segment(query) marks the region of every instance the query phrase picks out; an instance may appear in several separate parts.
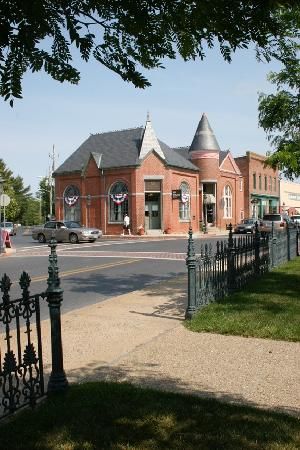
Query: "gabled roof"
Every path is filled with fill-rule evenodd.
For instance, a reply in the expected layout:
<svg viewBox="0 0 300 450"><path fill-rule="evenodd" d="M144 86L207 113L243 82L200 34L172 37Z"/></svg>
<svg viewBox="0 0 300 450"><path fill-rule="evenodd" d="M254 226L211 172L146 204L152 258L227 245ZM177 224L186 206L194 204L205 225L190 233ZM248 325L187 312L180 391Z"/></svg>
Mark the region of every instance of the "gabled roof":
<svg viewBox="0 0 300 450"><path fill-rule="evenodd" d="M230 151L228 150L225 157L221 163L220 166L220 170L228 171L233 172L239 175L241 175L241 172L232 155Z"/></svg>
<svg viewBox="0 0 300 450"><path fill-rule="evenodd" d="M153 150L163 159L165 159L165 157L164 153L163 153L158 140L155 133L150 119L149 115L148 113L144 132L143 135L140 150L139 158L142 159L151 151Z"/></svg>
<svg viewBox="0 0 300 450"><path fill-rule="evenodd" d="M91 153L91 154L94 159L95 162L97 167L100 168L101 162L102 154L94 152Z"/></svg>
<svg viewBox="0 0 300 450"><path fill-rule="evenodd" d="M189 151L190 152L203 150L210 151L208 150L220 151L220 148L213 131L204 112L199 123L191 145Z"/></svg>
<svg viewBox="0 0 300 450"><path fill-rule="evenodd" d="M104 169L126 167L133 167L141 165L140 152L144 131L143 127L129 129L92 135L85 141L81 145L78 149L59 166L54 173L54 176L67 173L80 172L84 169L91 155L94 159L99 169ZM161 141L157 140L162 153L165 163L170 166L193 170L198 170L198 168L188 160L185 156L180 154Z"/></svg>

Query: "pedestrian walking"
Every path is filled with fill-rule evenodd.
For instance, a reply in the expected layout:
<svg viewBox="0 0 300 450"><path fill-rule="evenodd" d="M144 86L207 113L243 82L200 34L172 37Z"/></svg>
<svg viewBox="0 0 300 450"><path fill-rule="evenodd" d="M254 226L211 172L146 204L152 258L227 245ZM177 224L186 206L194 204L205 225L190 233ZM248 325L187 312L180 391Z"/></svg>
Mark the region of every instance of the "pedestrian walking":
<svg viewBox="0 0 300 450"><path fill-rule="evenodd" d="M123 231L122 235L124 236L127 230L129 236L130 234L131 236L130 225L130 219L128 215L129 214L125 214L124 218L123 227Z"/></svg>

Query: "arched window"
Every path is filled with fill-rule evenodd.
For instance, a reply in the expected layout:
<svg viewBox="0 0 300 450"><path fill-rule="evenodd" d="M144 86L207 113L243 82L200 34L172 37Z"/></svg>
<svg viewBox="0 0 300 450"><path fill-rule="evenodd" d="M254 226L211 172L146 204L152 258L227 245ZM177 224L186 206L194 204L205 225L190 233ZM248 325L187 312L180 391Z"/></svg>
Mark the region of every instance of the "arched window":
<svg viewBox="0 0 300 450"><path fill-rule="evenodd" d="M123 223L123 221L125 214L128 214L128 189L126 184L122 182L117 182L111 186L109 194L109 205L110 214L109 218L110 222L114 222Z"/></svg>
<svg viewBox="0 0 300 450"><path fill-rule="evenodd" d="M229 185L226 185L224 188L224 218L232 218L232 193L231 189Z"/></svg>
<svg viewBox="0 0 300 450"><path fill-rule="evenodd" d="M185 182L182 182L180 186L181 194L181 198L179 202L179 219L182 220L190 220L190 189L189 185Z"/></svg>
<svg viewBox="0 0 300 450"><path fill-rule="evenodd" d="M66 187L66 188L63 195L64 203L64 219L67 221L72 221L79 222L80 224L81 218L80 195L80 192L78 187L74 185L70 185Z"/></svg>

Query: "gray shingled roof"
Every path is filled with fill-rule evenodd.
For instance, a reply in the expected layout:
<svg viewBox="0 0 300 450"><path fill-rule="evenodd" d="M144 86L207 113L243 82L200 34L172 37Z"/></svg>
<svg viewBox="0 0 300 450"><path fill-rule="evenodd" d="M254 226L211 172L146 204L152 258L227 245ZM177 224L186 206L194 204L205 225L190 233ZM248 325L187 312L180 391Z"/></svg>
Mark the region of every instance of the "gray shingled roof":
<svg viewBox="0 0 300 450"><path fill-rule="evenodd" d="M228 155L229 151L229 150L225 151L220 151L219 158L219 165L221 165L221 164L227 155Z"/></svg>
<svg viewBox="0 0 300 450"><path fill-rule="evenodd" d="M91 153L101 155L99 159L100 165L100 169L137 166L141 164L139 157L139 152L144 129L143 127L110 132L92 135L85 141L81 145L78 149L57 168L53 175L58 175L66 173L81 172L85 167ZM186 156L175 151L161 141L158 141L165 156L165 161L167 165L182 168L193 170L198 170L196 166L189 161Z"/></svg>
<svg viewBox="0 0 300 450"><path fill-rule="evenodd" d="M189 150L190 152L194 151L205 150L211 150L220 151L220 148L213 131L211 127L205 114L203 114L201 119L198 125L196 132Z"/></svg>

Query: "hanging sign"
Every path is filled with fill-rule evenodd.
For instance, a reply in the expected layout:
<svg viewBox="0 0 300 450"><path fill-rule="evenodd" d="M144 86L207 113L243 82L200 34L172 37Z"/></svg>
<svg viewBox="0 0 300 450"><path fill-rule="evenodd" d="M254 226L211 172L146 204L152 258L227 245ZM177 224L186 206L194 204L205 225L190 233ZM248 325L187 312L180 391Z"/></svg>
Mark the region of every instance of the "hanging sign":
<svg viewBox="0 0 300 450"><path fill-rule="evenodd" d="M110 196L113 202L119 205L125 201L127 199L128 195L127 193L121 193L119 194L111 194Z"/></svg>
<svg viewBox="0 0 300 450"><path fill-rule="evenodd" d="M70 207L74 206L77 202L79 198L79 196L75 196L75 195L73 196L68 196L64 197L64 200L66 204Z"/></svg>
<svg viewBox="0 0 300 450"><path fill-rule="evenodd" d="M180 189L178 190L172 190L172 198L173 200L177 199L181 199L181 191Z"/></svg>

